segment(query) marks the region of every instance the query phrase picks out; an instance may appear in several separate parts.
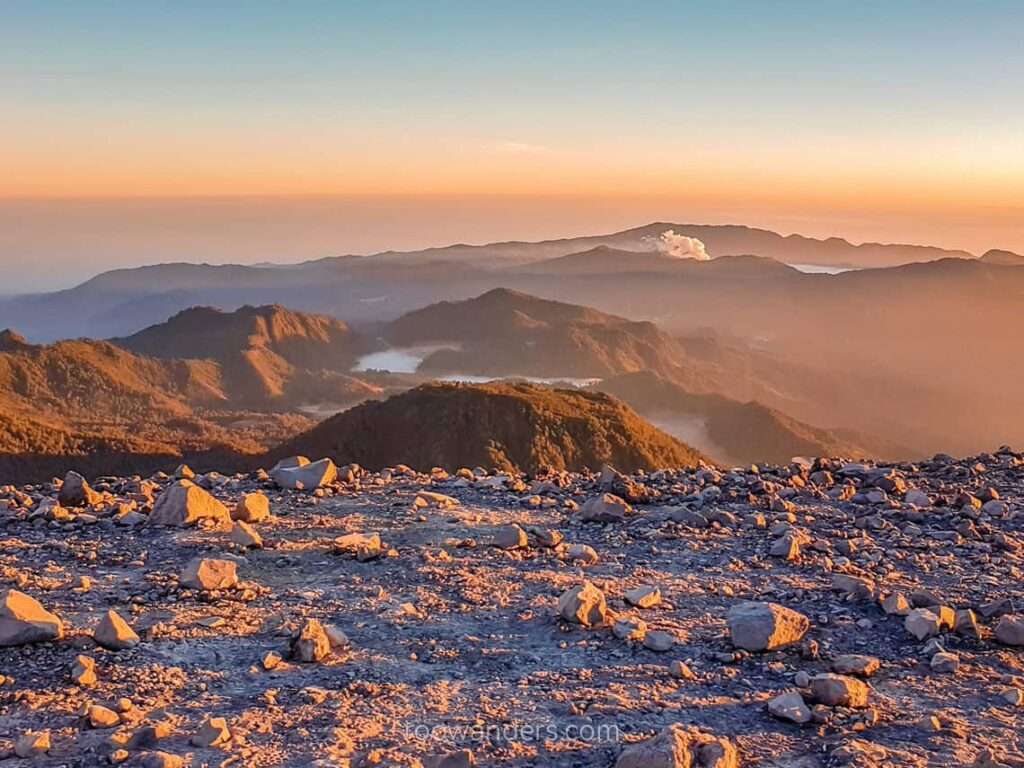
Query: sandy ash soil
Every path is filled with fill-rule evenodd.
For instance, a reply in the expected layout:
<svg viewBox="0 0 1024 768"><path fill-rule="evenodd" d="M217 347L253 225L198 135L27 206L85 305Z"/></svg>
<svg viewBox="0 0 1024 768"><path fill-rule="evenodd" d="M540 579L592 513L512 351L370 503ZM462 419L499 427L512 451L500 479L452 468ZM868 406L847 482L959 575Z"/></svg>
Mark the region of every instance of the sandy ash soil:
<svg viewBox="0 0 1024 768"><path fill-rule="evenodd" d="M327 467L317 490L284 490L264 472L235 476L103 478L0 490L0 765L76 766L554 766L814 768L828 766L1024 766L1024 456L1007 450L962 460L942 456L916 465L868 465L826 461L728 471L706 468L624 476L614 473L520 477L473 471L418 473L402 468L376 473Z"/></svg>

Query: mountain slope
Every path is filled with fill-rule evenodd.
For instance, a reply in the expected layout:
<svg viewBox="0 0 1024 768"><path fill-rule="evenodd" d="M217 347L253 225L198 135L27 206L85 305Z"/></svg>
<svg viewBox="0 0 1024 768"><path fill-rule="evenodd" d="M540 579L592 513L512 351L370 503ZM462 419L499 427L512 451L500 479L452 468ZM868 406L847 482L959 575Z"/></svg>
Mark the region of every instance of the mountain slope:
<svg viewBox="0 0 1024 768"><path fill-rule="evenodd" d="M619 398L657 426L714 458L728 464L787 463L795 456L829 456L903 458L908 456L891 453L896 447L866 436L815 427L755 401L741 402L718 394L696 393L648 371L621 375L595 384L594 388Z"/></svg>
<svg viewBox="0 0 1024 768"><path fill-rule="evenodd" d="M264 415L254 421L251 414L232 407L224 388L219 365L211 361L164 360L136 355L107 342L80 340L45 346L27 346L0 354L0 483L44 480L62 468L76 468L93 474L170 468L184 457L237 467L242 456L263 452L268 446L310 425L310 420L298 415Z"/></svg>
<svg viewBox="0 0 1024 768"><path fill-rule="evenodd" d="M117 344L139 354L168 358L211 359L221 363L233 359L241 350L260 350L273 354L294 366L347 371L358 351L359 342L345 323L330 317L293 311L279 305L258 306L244 306L230 313L210 307L194 307L178 313L165 322L149 327L130 336L112 340Z"/></svg>
<svg viewBox="0 0 1024 768"><path fill-rule="evenodd" d="M634 251L615 248L605 245L600 245L591 249L562 256L536 261L514 267L511 271L541 274L557 274L561 275L580 274L601 274L625 272L666 272L678 268L684 261L655 251Z"/></svg>
<svg viewBox="0 0 1024 768"><path fill-rule="evenodd" d="M355 462L373 469L403 463L425 471L436 465L452 469L464 466L502 467L536 471L546 466L561 469L597 468L608 462L625 471L694 465L703 458L698 452L651 426L622 403L605 394L547 388L525 384L492 383L483 385L427 384L383 401L368 402L327 420L271 451L265 460L269 463L290 455L329 456L342 463Z"/></svg>
<svg viewBox="0 0 1024 768"><path fill-rule="evenodd" d="M131 336L112 340L116 344L139 354L164 358L211 361L219 365L225 391L235 404L253 408L284 407L325 400L344 403L376 394L378 390L346 374L365 345L344 323L329 317L296 312L277 305L256 307L245 306L231 313L208 307L194 307L178 313L165 322L145 329Z"/></svg>
<svg viewBox="0 0 1024 768"><path fill-rule="evenodd" d="M644 369L666 371L675 366L681 353L673 339L648 322L635 322L586 307L546 300L507 289L495 289L473 299L459 302L441 302L405 315L386 327L385 336L395 346L411 346L429 344L451 344L453 348L439 350L424 360L420 368L422 372L485 375L518 375L550 378L567 377L597 377Z"/></svg>
<svg viewBox="0 0 1024 768"><path fill-rule="evenodd" d="M1024 266L1024 255L1018 254L1010 251L997 249L991 249L982 255L979 259L982 263L1006 266Z"/></svg>

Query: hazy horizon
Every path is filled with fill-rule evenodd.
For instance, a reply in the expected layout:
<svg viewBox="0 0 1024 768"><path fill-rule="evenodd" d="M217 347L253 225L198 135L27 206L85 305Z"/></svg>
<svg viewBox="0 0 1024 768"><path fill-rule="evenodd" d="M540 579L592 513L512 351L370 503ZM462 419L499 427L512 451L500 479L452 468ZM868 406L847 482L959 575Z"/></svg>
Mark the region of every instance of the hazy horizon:
<svg viewBox="0 0 1024 768"><path fill-rule="evenodd" d="M818 238L841 237L854 243L874 242L928 245L980 254L993 247L1024 251L1024 235L1010 218L985 226L975 221L960 222L939 216L917 220L883 212L872 217L836 210L813 213L691 201L655 200L643 198L599 198L524 196L423 197L419 196L237 196L217 197L50 200L0 200L0 295L69 288L105 270L167 262L254 264L264 262L290 263L331 256L417 249L463 243L479 244L508 240L539 240L609 233L658 221L692 224L735 224Z"/></svg>

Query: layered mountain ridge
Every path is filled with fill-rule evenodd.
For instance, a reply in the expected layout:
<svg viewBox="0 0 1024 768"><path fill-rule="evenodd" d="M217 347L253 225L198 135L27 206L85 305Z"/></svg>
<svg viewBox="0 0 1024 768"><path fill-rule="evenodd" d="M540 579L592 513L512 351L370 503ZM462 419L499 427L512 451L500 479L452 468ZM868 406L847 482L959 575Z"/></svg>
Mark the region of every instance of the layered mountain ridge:
<svg viewBox="0 0 1024 768"><path fill-rule="evenodd" d="M249 408L289 407L308 402L330 401L345 403L375 394L378 390L355 378L345 375L364 348L364 341L352 334L347 325L333 318L291 311L278 305L260 307L244 306L231 313L208 307L194 307L178 313L165 322L145 329L131 336L111 340L116 344L139 354L163 358L209 360L218 365L227 399Z"/></svg>

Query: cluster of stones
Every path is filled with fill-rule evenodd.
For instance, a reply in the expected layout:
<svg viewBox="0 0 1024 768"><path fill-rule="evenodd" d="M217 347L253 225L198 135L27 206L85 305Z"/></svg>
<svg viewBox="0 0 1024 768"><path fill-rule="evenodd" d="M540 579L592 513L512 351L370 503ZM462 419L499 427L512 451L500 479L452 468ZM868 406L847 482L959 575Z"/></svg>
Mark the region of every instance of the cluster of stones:
<svg viewBox="0 0 1024 768"><path fill-rule="evenodd" d="M1024 648L1024 616L1015 597L970 602L887 578L886 562L938 548L964 547L992 558L1020 553L1020 514L1003 496L1004 490L984 481L989 465L1024 477L1024 458L1007 450L966 463L939 456L924 465L879 466L830 460L796 461L785 467L661 472L627 477L607 467L598 474L545 473L532 479L478 469L432 470L428 480L449 492L419 489L408 503L414 514L446 515L460 506L459 489L495 493L527 509L558 509L570 528L629 532L635 525L659 525L658 534L675 541L706 535L745 537L755 548L747 566L800 572L829 584L837 599L865 614L856 625L866 633L890 634L922 651L931 675L958 676L969 657L962 648ZM93 486L73 471L46 496L8 488L3 494L11 515L46 526L91 525L108 519L121 526L143 525L223 533L229 552L191 556L175 579L177 590L209 599L255 587L240 579L245 553L265 546L258 526L272 522L270 498L260 489L233 493L229 479L214 473L198 476L183 465L173 476L131 480L115 495L105 481ZM833 723L854 715L860 732L878 721L875 688L894 665L884 654L822 652L823 629L829 620L791 600L735 599L730 587L722 586L724 632L711 660L724 665L761 664L778 670L800 665L783 690L765 691L759 700L769 716L797 725ZM624 644L628 653L669 652L685 643L672 631L649 628L650 618L675 599L658 584L644 583L626 588L598 579L573 577L576 583L559 593L556 610L565 630L595 630L588 635ZM615 768L653 766L739 767L741 752L731 738L676 723L616 752ZM371 478L358 467L292 457L253 479L314 503L340 486L423 477L407 467L393 467ZM493 527L489 541L495 556L504 558L555 557L576 573L601 563L604 553L587 544L567 542L559 530L518 520ZM62 642L85 633L20 589L0 591L0 647ZM343 663L353 646L342 630L309 614L288 624L287 644L261 657L264 672L299 665ZM157 749L169 725L142 725L109 754L114 763L140 751L144 765L184 766L183 757ZM122 613L112 609L93 619L89 634L96 647L112 653L130 652L144 642ZM377 532L352 532L331 540L331 550L352 565L400 556ZM131 702L90 703L81 713L83 727L103 730L135 725L139 716ZM211 713L189 739L194 747L224 749L238 742L229 719ZM78 644L67 675L80 688L96 687L105 670ZM36 730L21 733L11 747L17 757L41 756L51 749L49 732ZM472 751L458 750L422 762L447 768L475 763ZM1015 682L1000 689L1002 702L1024 707L1024 689ZM698 676L678 658L667 665L674 678L692 681ZM832 755L837 760L860 749L849 741ZM921 723L927 730L943 728L937 715ZM833 512L829 520L817 519L808 506ZM897 542L887 554L876 541ZM405 615L424 618L413 606ZM930 485L913 483L926 475Z"/></svg>

